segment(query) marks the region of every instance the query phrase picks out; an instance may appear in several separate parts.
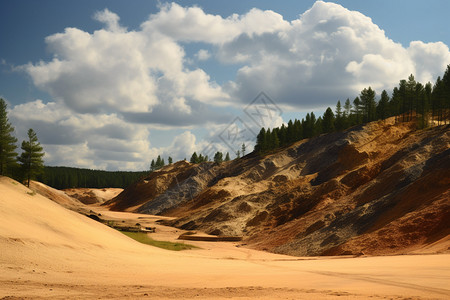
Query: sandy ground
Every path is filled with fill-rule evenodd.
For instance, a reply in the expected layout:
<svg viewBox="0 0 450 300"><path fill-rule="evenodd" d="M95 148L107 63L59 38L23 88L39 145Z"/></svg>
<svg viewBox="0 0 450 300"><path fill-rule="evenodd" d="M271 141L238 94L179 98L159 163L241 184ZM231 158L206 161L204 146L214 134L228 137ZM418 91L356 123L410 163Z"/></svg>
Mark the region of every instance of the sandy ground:
<svg viewBox="0 0 450 300"><path fill-rule="evenodd" d="M159 299L226 299L230 298L249 299L418 299L450 299L450 255L413 255L380 257L312 258L302 258L276 255L238 247L232 243L188 242L200 246L201 250L174 252L140 244L118 232L88 218L68 210L40 195L36 194L8 178L0 177L0 298L50 299L138 299L142 298ZM103 215L132 222L138 220L152 222L151 217L144 215L113 213L103 211ZM178 233L175 229L159 227L153 238L173 239Z"/></svg>

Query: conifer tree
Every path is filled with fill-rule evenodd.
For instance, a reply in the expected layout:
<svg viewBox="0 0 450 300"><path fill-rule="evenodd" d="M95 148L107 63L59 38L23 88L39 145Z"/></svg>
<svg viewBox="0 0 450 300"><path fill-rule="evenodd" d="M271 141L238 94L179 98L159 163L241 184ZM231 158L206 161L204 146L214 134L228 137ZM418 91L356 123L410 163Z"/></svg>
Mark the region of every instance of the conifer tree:
<svg viewBox="0 0 450 300"><path fill-rule="evenodd" d="M388 94L387 94L386 90L383 90L381 94L381 97L379 101L376 109L377 113L377 118L382 120L387 118L389 114L388 112L389 98Z"/></svg>
<svg viewBox="0 0 450 300"><path fill-rule="evenodd" d="M362 113L361 106L361 102L359 97L356 97L353 101L353 107L354 119L352 123L354 125L361 124L362 120L362 118L361 111Z"/></svg>
<svg viewBox="0 0 450 300"><path fill-rule="evenodd" d="M29 129L27 134L28 136L28 140L22 142L21 148L23 151L18 159L21 164L22 165L27 182L27 186L29 187L30 181L35 175L40 174L43 170L43 160L42 158L44 155L43 149L39 142L36 134L33 129Z"/></svg>
<svg viewBox="0 0 450 300"><path fill-rule="evenodd" d="M347 119L350 115L352 110L352 106L350 102L350 100L351 99L347 98L345 103L344 106L344 115Z"/></svg>
<svg viewBox="0 0 450 300"><path fill-rule="evenodd" d="M334 125L335 129L339 131L345 128L344 119L344 112L343 112L340 100L339 99L336 105L335 116L335 123Z"/></svg>
<svg viewBox="0 0 450 300"><path fill-rule="evenodd" d="M230 157L229 152L227 152L225 158L224 162L225 161L230 161Z"/></svg>
<svg viewBox="0 0 450 300"><path fill-rule="evenodd" d="M171 156L169 156L168 159L168 163L169 165L173 163L173 160Z"/></svg>
<svg viewBox="0 0 450 300"><path fill-rule="evenodd" d="M275 130L272 130L271 137L271 146L270 148L271 150L279 148L280 146L279 138L278 137L277 130L273 129Z"/></svg>
<svg viewBox="0 0 450 300"><path fill-rule="evenodd" d="M325 112L323 116L322 123L322 132L325 133L329 133L334 131L335 127L334 128L334 123L335 119L334 114L330 107L328 107Z"/></svg>
<svg viewBox="0 0 450 300"><path fill-rule="evenodd" d="M214 156L214 162L218 163L222 163L223 161L223 153L218 151L217 151L215 155Z"/></svg>
<svg viewBox="0 0 450 300"><path fill-rule="evenodd" d="M267 145L266 141L267 141L265 128L263 126L257 136L257 140L254 149L257 154L261 154L265 152L267 149Z"/></svg>
<svg viewBox="0 0 450 300"><path fill-rule="evenodd" d="M7 173L7 169L16 164L16 159L17 153L15 152L17 139L12 135L14 129L9 122L7 115L7 105L5 101L0 97L0 175L4 175Z"/></svg>
<svg viewBox="0 0 450 300"><path fill-rule="evenodd" d="M241 147L242 155L243 156L245 156L246 150L246 146L244 142Z"/></svg>
<svg viewBox="0 0 450 300"><path fill-rule="evenodd" d="M375 91L373 91L371 87L369 87L362 90L359 97L361 102L363 118L363 122L370 122L374 120L375 120L376 112Z"/></svg>
<svg viewBox="0 0 450 300"><path fill-rule="evenodd" d="M199 159L197 154L198 153L194 152L191 157L190 159L190 163L196 164L199 163Z"/></svg>
<svg viewBox="0 0 450 300"><path fill-rule="evenodd" d="M155 162L153 158L150 165L150 170L153 171L154 171L156 167L155 166Z"/></svg>
<svg viewBox="0 0 450 300"><path fill-rule="evenodd" d="M284 126L284 122L280 128L279 133L280 146L284 146L288 144L287 135L287 129L285 125Z"/></svg>

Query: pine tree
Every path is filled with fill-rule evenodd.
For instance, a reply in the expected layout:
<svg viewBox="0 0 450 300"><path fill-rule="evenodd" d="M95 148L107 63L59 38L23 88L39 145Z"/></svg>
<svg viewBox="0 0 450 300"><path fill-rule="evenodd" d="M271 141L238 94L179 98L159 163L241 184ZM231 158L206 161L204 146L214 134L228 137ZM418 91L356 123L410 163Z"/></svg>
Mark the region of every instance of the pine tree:
<svg viewBox="0 0 450 300"><path fill-rule="evenodd" d="M287 145L288 144L287 135L287 129L284 123L283 123L281 127L280 126L279 135L280 145L283 146Z"/></svg>
<svg viewBox="0 0 450 300"><path fill-rule="evenodd" d="M303 137L303 129L302 124L300 120L295 119L294 124L294 141L298 141L302 139Z"/></svg>
<svg viewBox="0 0 450 300"><path fill-rule="evenodd" d="M376 110L375 112L376 107L375 96L375 91L373 91L371 87L369 87L362 90L359 97L361 102L363 118L363 122L370 122L374 120L375 120L376 114Z"/></svg>
<svg viewBox="0 0 450 300"><path fill-rule="evenodd" d="M359 97L356 97L353 101L353 106L354 120L351 121L353 121L352 124L355 125L361 124L362 120L362 116L361 112L362 112L361 106L361 102Z"/></svg>
<svg viewBox="0 0 450 300"><path fill-rule="evenodd" d="M14 129L9 122L7 115L7 105L5 101L0 97L0 175L6 174L8 169L16 164L16 159L17 153L15 152L17 139L11 135Z"/></svg>
<svg viewBox="0 0 450 300"><path fill-rule="evenodd" d="M328 107L325 112L323 116L322 123L322 132L325 133L329 133L334 131L335 127L334 128L334 123L335 119L334 114L331 108L329 107Z"/></svg>
<svg viewBox="0 0 450 300"><path fill-rule="evenodd" d="M352 110L352 106L349 98L347 98L345 103L344 106L344 115L347 119L350 115Z"/></svg>
<svg viewBox="0 0 450 300"><path fill-rule="evenodd" d="M43 160L42 158L44 155L43 149L39 142L36 134L33 129L28 129L28 141L23 141L21 148L23 151L18 159L22 166L27 180L27 185L29 188L30 181L35 175L40 174L43 170Z"/></svg>
<svg viewBox="0 0 450 300"><path fill-rule="evenodd" d="M387 94L386 90L383 90L381 94L381 97L376 109L377 113L377 118L383 120L387 118L389 114L388 112L389 98L388 94Z"/></svg>
<svg viewBox="0 0 450 300"><path fill-rule="evenodd" d="M156 168L154 159L152 159L150 166L150 170L152 171L156 170L154 169Z"/></svg>
<svg viewBox="0 0 450 300"><path fill-rule="evenodd" d="M168 159L168 163L169 165L173 163L173 160L171 156L169 156Z"/></svg>
<svg viewBox="0 0 450 300"><path fill-rule="evenodd" d="M215 155L214 156L214 162L218 163L222 163L223 161L223 153L218 151L217 151Z"/></svg>
<svg viewBox="0 0 450 300"><path fill-rule="evenodd" d="M450 118L450 65L448 65L446 70L442 78L443 86L443 98L442 109L444 113L443 114L443 120L447 125L447 120L449 120Z"/></svg>
<svg viewBox="0 0 450 300"><path fill-rule="evenodd" d="M280 147L280 142L278 136L277 131L275 128L273 131L272 129L271 138L271 150L276 149Z"/></svg>
<svg viewBox="0 0 450 300"><path fill-rule="evenodd" d="M241 147L242 155L243 156L245 156L246 150L246 146L244 142Z"/></svg>
<svg viewBox="0 0 450 300"><path fill-rule="evenodd" d="M415 89L416 87L416 82L414 77L412 74L408 77L408 81L406 83L406 99L405 106L406 110L405 111L407 114L407 121L408 121L412 120L413 112L415 107L416 97Z"/></svg>
<svg viewBox="0 0 450 300"><path fill-rule="evenodd" d="M228 151L226 154L225 161L230 161L230 156Z"/></svg>
<svg viewBox="0 0 450 300"><path fill-rule="evenodd" d="M267 149L267 141L265 128L263 126L257 136L257 138L254 150L259 155L264 153Z"/></svg>
<svg viewBox="0 0 450 300"><path fill-rule="evenodd" d="M336 105L335 114L335 123L334 125L335 129L339 131L345 128L344 119L344 113L342 110L341 102L339 100Z"/></svg>
<svg viewBox="0 0 450 300"><path fill-rule="evenodd" d="M196 152L194 152L191 157L190 159L190 163L196 164L199 163L199 160Z"/></svg>

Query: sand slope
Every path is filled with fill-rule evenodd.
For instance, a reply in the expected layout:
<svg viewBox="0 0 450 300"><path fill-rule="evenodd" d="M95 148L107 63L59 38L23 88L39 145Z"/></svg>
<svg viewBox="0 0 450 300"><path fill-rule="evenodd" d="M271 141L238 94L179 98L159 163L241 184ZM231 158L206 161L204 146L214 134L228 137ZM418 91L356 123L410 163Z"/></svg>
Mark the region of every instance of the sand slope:
<svg viewBox="0 0 450 300"><path fill-rule="evenodd" d="M236 297L240 299L331 299L344 296L348 299L381 299L407 297L418 299L445 299L449 297L448 282L450 278L450 255L441 255L359 258L335 259L302 259L276 255L247 249L240 249L246 253L246 258L229 256L220 258L216 255L207 256L204 249L199 255L193 250L185 252L172 252L140 244L109 228L88 218L68 210L6 177L0 177L0 298L14 299L18 297L22 299L120 299L124 298L181 299L220 299ZM214 244L209 251L215 252Z"/></svg>
<svg viewBox="0 0 450 300"><path fill-rule="evenodd" d="M72 188L63 190L64 193L71 197L76 199L85 204L101 204L115 197L124 190L121 188Z"/></svg>

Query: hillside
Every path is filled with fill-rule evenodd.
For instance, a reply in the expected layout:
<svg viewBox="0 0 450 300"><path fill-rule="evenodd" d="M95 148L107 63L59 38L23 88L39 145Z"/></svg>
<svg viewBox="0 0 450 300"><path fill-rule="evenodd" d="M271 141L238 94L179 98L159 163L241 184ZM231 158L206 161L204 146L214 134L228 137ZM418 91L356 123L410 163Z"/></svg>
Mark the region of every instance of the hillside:
<svg viewBox="0 0 450 300"><path fill-rule="evenodd" d="M292 255L340 255L345 254L366 255L448 252L450 244L449 235L450 201L450 134L448 125L417 131L413 123L395 123L394 117L386 120L355 127L343 132L337 132L298 142L275 153L262 157L251 154L243 158L222 164L204 163L193 165L186 162L179 162L155 172L125 190L115 198L106 203L114 210L122 210L178 217L170 225L189 230L201 230L211 234L244 236L245 243L254 248Z"/></svg>

